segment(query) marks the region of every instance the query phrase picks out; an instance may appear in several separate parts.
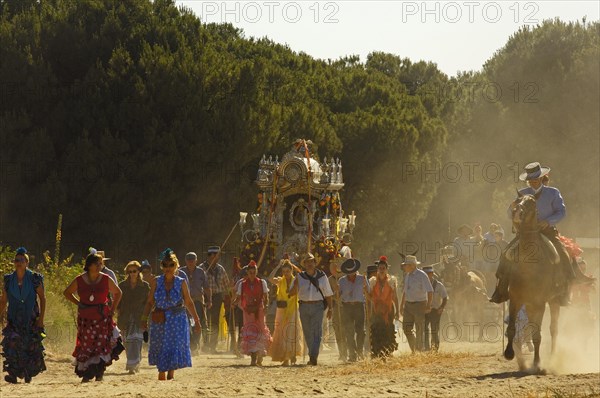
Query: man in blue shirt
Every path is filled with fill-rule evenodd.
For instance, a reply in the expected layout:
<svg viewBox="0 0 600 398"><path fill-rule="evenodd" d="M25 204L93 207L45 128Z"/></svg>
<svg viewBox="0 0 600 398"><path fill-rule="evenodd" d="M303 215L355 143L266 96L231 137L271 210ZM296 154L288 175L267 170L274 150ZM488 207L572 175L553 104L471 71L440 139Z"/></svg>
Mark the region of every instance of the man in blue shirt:
<svg viewBox="0 0 600 398"><path fill-rule="evenodd" d="M567 282L576 278L568 253L558 238L558 232L556 225L566 216L566 210L564 202L559 190L556 188L543 185L541 180L549 173L550 168L541 166L539 162L532 162L525 167L525 172L520 175L519 180L527 182L528 187L519 190L519 198L512 202L507 211L509 218L513 216L514 208L519 201L521 196L529 194L535 196L538 215L538 224L540 232L546 236L554 245L560 257ZM496 303L501 303L508 300L508 282L511 266L503 253L496 274L498 281L496 289L490 301ZM561 297L561 305L568 305L569 299L569 284L565 283L563 287L564 291ZM517 236L508 245L509 249L518 237Z"/></svg>
<svg viewBox="0 0 600 398"><path fill-rule="evenodd" d="M212 295L205 272L201 267L197 266L197 256L195 252L188 252L185 257L185 267L181 271L187 275L190 291L190 295L200 319L202 329L202 333L205 337L204 340L207 341L208 328L205 308L210 308L212 304L211 299ZM190 327L190 346L193 354L198 352L200 345L200 339L201 335L193 332Z"/></svg>
<svg viewBox="0 0 600 398"><path fill-rule="evenodd" d="M433 288L427 274L416 267L420 264L415 256L411 255L406 255L402 267L405 274L404 281L404 289L400 306L400 313L403 318L403 332L407 338L410 349L414 353L423 350L423 344L425 320L425 316L430 312L433 298ZM413 333L413 326L415 331Z"/></svg>

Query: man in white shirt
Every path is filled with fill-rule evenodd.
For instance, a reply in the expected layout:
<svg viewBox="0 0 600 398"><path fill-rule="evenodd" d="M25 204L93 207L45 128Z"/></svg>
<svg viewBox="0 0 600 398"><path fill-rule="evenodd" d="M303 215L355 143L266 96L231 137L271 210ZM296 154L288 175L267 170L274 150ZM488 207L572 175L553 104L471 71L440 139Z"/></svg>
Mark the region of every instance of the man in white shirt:
<svg viewBox="0 0 600 398"><path fill-rule="evenodd" d="M428 351L430 349L437 352L439 348L439 329L440 319L448 300L448 295L444 286L441 282L434 278L434 273L433 266L425 266L421 268L428 276L433 288L432 310L425 316L425 321L424 350ZM431 337L431 345L430 342L430 335Z"/></svg>
<svg viewBox="0 0 600 398"><path fill-rule="evenodd" d="M316 366L322 337L322 328L325 306L324 302L327 302L327 318L331 320L332 312L332 299L333 293L326 275L323 271L316 269L316 263L315 258L311 253L307 253L302 261L305 270L297 275L290 288L289 296L298 295L300 318L303 330L304 337L309 351L309 361L307 365Z"/></svg>
<svg viewBox="0 0 600 398"><path fill-rule="evenodd" d="M407 255L402 265L405 274L404 285L404 289L400 306L400 313L403 317L403 331L407 338L411 351L414 353L423 349L424 326L425 322L425 315L431 311L433 295L433 288L427 274L416 267L420 264L415 256ZM413 326L416 330L413 334Z"/></svg>

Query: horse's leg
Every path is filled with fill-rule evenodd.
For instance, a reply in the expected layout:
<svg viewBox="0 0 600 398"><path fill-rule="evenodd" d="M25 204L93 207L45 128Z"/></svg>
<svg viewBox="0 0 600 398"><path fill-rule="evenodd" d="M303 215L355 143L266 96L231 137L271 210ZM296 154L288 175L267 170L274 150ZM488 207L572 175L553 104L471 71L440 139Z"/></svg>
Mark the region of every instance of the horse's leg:
<svg viewBox="0 0 600 398"><path fill-rule="evenodd" d="M551 354L554 355L557 341L558 329L558 323L560 312L560 306L558 300L554 299L549 303L551 320L550 324L551 344Z"/></svg>
<svg viewBox="0 0 600 398"><path fill-rule="evenodd" d="M527 326L532 333L532 339L534 346L534 354L533 369L536 373L540 371L539 362L540 364L540 356L539 352L541 343L541 325L543 318L545 310L545 302L543 303L539 303L533 304L526 306L526 310L529 321L529 323Z"/></svg>
<svg viewBox="0 0 600 398"><path fill-rule="evenodd" d="M515 341L513 344L515 355L517 361L518 367L520 371L525 371L527 367L526 364L525 359L522 353L522 346L520 342Z"/></svg>
<svg viewBox="0 0 600 398"><path fill-rule="evenodd" d="M521 305L521 303L516 300L511 298L509 302L509 318L507 328L507 336L508 342L504 354L505 359L509 360L513 359L515 355L513 345L513 341L516 333L515 324L518 311Z"/></svg>

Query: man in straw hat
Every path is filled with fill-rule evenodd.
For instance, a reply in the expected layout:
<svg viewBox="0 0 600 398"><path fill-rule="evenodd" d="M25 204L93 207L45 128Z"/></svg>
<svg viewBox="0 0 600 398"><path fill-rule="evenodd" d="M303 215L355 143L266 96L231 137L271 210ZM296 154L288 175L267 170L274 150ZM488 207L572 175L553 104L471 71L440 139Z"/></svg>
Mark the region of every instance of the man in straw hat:
<svg viewBox="0 0 600 398"><path fill-rule="evenodd" d="M407 338L411 351L414 353L423 349L424 326L425 322L425 315L431 311L433 295L433 288L427 274L416 267L420 264L415 256L411 255L407 255L402 265L405 275L403 293L400 306L400 313L403 317L403 331ZM416 331L413 333L413 326Z"/></svg>
<svg viewBox="0 0 600 398"><path fill-rule="evenodd" d="M327 307L327 318L331 319L333 313L332 308L332 299L333 293L326 275L323 271L316 269L316 262L315 258L311 253L307 253L304 257L301 263L305 270L297 275L294 280L290 289L289 296L298 295L299 303L299 312L305 340L308 347L309 355L309 360L308 365L312 366L316 366L322 337L322 328L324 312Z"/></svg>
<svg viewBox="0 0 600 398"><path fill-rule="evenodd" d="M518 191L518 198L512 202L507 211L510 219L522 195L531 195L535 196L538 219L538 225L540 232L550 240L555 247L560 257L564 277L560 301L562 305L569 305L569 282L578 277L578 282L593 282L593 278L588 278L576 272L565 248L558 238L559 234L556 225L566 216L566 208L560 192L557 188L546 186L542 183L543 178L550 172L550 168L541 166L539 162L534 162L525 166L525 170L519 177L520 181L525 181L529 186ZM496 275L499 281L490 301L496 303L501 303L508 300L508 286L511 264L504 254L502 254ZM518 235L508 244L509 249L518 238Z"/></svg>
<svg viewBox="0 0 600 398"><path fill-rule="evenodd" d="M349 362L354 362L363 357L363 350L365 339L365 310L366 298L365 294L370 290L365 276L358 274L361 265L359 261L355 259L347 259L341 266L341 271L346 275L339 279L339 292L342 305L342 312L341 310L343 328L345 333L349 358Z"/></svg>

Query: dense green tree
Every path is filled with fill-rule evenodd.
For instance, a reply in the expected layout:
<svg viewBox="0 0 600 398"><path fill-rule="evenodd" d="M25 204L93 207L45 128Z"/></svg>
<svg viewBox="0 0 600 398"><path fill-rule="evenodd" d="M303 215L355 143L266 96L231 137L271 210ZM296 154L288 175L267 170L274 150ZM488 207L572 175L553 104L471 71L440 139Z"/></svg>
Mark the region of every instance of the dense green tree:
<svg viewBox="0 0 600 398"><path fill-rule="evenodd" d="M0 241L15 247L24 244L43 251L55 228L57 214L62 212L64 245L82 251L90 245L104 248L120 261L154 255L167 246L180 250L202 250L207 243L220 243L236 220L238 210L250 210L256 205L255 170L262 154L284 154L298 136L314 140L317 158L337 156L343 159L346 187L343 195L344 209L359 213L355 250L364 258L399 248L405 240L438 239L452 208L451 225L483 213L497 218L516 185L506 173L498 183L453 183L421 173L453 163L496 161L504 167L537 158L557 169L556 177L573 209L598 200L598 186L577 186L582 169L598 177L598 98L598 23L587 25L547 21L539 27L519 30L479 72L466 72L450 79L434 65L374 51L364 62L352 55L336 60L320 61L267 39L246 38L243 31L228 24L203 24L188 8L175 6L173 0L65 0L27 1L0 0L0 158L1 162ZM492 83L503 88L503 96L491 102L484 94ZM524 101L538 97L536 104Z"/></svg>

